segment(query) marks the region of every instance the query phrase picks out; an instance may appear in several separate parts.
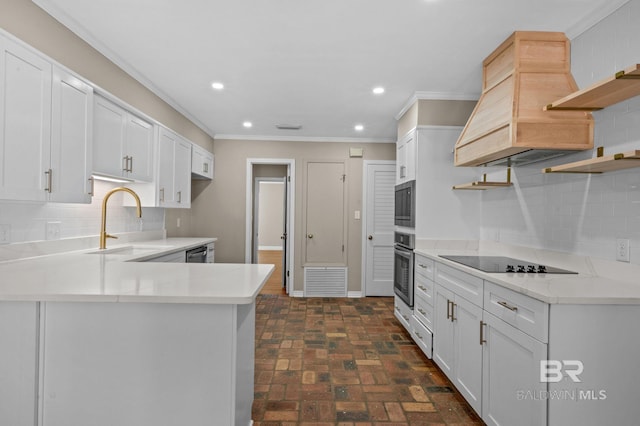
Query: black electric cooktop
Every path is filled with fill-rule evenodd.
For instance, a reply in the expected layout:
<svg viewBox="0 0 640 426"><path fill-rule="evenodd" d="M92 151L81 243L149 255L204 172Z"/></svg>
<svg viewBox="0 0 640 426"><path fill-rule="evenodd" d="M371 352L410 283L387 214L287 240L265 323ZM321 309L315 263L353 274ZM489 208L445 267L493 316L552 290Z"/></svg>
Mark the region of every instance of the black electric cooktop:
<svg viewBox="0 0 640 426"><path fill-rule="evenodd" d="M439 255L441 257L487 273L516 273L543 274L547 273L552 274L577 274L577 272L562 269L538 264L523 260L508 257L494 256L455 256Z"/></svg>

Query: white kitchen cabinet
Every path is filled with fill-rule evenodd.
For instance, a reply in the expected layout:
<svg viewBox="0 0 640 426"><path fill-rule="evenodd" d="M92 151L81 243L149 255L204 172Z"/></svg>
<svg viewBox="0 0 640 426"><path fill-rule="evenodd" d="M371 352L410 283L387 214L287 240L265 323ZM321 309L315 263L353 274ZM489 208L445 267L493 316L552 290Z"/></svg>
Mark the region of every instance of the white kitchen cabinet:
<svg viewBox="0 0 640 426"><path fill-rule="evenodd" d="M421 347L427 358L432 359L432 354L433 318L434 314L434 284L433 280L435 262L417 253L416 252L414 260L414 306L411 324L413 334L417 344Z"/></svg>
<svg viewBox="0 0 640 426"><path fill-rule="evenodd" d="M412 131L396 143L396 183L398 184L417 179L416 178L416 132Z"/></svg>
<svg viewBox="0 0 640 426"><path fill-rule="evenodd" d="M526 334L493 315L485 311L483 317L483 357L482 380L483 384L482 399L482 419L487 425L520 426L541 426L546 424L547 416L546 400L543 396L548 386L539 380L540 362L547 359L547 345Z"/></svg>
<svg viewBox="0 0 640 426"><path fill-rule="evenodd" d="M90 180L91 168L92 137L91 133L93 88L77 77L50 62L33 51L9 39L0 37L3 55L1 59L0 116L0 177L0 199L81 203L90 203L92 184Z"/></svg>
<svg viewBox="0 0 640 426"><path fill-rule="evenodd" d="M394 296L394 314L395 316L409 333L411 333L411 328L410 323L412 315L412 309L404 303L404 301L397 296Z"/></svg>
<svg viewBox="0 0 640 426"><path fill-rule="evenodd" d="M186 259L186 255L185 251L179 251L177 252L171 253L152 258L144 261L147 262L153 262L174 263L185 263Z"/></svg>
<svg viewBox="0 0 640 426"><path fill-rule="evenodd" d="M161 207L185 208L190 208L191 194L191 143L167 128L161 127L159 133L158 145L159 149L158 190L157 196Z"/></svg>
<svg viewBox="0 0 640 426"><path fill-rule="evenodd" d="M480 343L480 328L482 317L482 293L483 283L480 279L436 262L435 271L435 306L433 354L433 358L475 411L481 414L482 394L482 347Z"/></svg>
<svg viewBox="0 0 640 426"><path fill-rule="evenodd" d="M91 203L93 184L91 176L92 168L92 133L93 111L93 88L75 76L55 66L53 72L52 110L51 163L49 174L49 201L60 202Z"/></svg>
<svg viewBox="0 0 640 426"><path fill-rule="evenodd" d="M38 379L38 302L0 302L0 340L2 348L0 352L0 424L15 426L32 426L36 424L37 389Z"/></svg>
<svg viewBox="0 0 640 426"><path fill-rule="evenodd" d="M0 37L0 119L0 199L42 201L46 201L48 177L45 173L50 169L52 66L50 62L20 44L4 37Z"/></svg>
<svg viewBox="0 0 640 426"><path fill-rule="evenodd" d="M95 174L138 181L148 182L153 180L153 161L154 129L152 124L140 118L113 102L97 94L94 104L94 141L93 170Z"/></svg>
<svg viewBox="0 0 640 426"><path fill-rule="evenodd" d="M192 149L191 171L193 179L213 179L214 175L214 155L198 145L193 144Z"/></svg>

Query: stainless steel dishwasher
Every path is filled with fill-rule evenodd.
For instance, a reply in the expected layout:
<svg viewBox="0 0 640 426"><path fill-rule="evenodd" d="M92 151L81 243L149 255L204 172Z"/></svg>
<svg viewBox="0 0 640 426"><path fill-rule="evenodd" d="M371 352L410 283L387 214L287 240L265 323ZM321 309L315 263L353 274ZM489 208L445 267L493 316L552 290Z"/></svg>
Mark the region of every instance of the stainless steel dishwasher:
<svg viewBox="0 0 640 426"><path fill-rule="evenodd" d="M186 263L207 263L207 257L208 249L207 245L203 245L186 251Z"/></svg>

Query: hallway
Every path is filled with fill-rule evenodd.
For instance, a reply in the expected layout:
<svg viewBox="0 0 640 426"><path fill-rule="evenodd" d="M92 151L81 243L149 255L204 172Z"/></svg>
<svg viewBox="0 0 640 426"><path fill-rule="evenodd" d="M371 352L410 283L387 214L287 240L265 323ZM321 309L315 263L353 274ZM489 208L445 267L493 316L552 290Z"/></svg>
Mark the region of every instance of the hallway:
<svg viewBox="0 0 640 426"><path fill-rule="evenodd" d="M349 299L343 298L291 298L287 296L262 294L257 297L256 318L256 349L255 396L252 416L255 426L289 426L298 425L319 426L340 425L345 426L464 425L469 426L483 424L437 367L425 357L393 315L393 298L387 297Z"/></svg>

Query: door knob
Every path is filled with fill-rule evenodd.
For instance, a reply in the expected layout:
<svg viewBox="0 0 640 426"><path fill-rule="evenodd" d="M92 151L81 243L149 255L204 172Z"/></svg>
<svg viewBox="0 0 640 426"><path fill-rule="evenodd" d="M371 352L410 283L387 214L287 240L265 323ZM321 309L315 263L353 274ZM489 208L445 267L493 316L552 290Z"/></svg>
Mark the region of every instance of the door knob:
<svg viewBox="0 0 640 426"><path fill-rule="evenodd" d="M371 235L369 235L368 238L368 240L373 240L373 236Z"/></svg>
<svg viewBox="0 0 640 426"><path fill-rule="evenodd" d="M313 234L309 234L306 236L310 239L314 238L313 237Z"/></svg>

